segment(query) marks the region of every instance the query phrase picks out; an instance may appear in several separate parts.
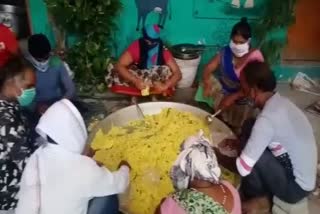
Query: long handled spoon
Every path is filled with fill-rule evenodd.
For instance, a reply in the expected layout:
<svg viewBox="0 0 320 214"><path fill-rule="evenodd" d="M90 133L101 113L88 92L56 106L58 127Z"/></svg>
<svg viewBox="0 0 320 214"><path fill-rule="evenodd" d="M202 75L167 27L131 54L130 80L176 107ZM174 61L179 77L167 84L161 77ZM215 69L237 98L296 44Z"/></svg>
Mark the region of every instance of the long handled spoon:
<svg viewBox="0 0 320 214"><path fill-rule="evenodd" d="M211 123L215 117L221 113L222 111L220 108L218 111L211 115L208 115L206 118L208 123Z"/></svg>

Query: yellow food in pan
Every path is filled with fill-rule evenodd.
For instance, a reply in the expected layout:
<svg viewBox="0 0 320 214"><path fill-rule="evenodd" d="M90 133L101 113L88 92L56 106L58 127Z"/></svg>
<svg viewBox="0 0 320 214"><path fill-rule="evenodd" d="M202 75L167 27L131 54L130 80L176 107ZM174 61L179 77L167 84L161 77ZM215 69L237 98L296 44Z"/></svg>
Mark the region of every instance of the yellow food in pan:
<svg viewBox="0 0 320 214"><path fill-rule="evenodd" d="M183 112L173 109L164 109L160 114L148 116L143 120L132 121L127 125L123 127L113 127L106 135L102 131L98 131L92 143L92 148L97 151L94 158L105 165L109 170L116 170L121 160L127 160L130 164L132 168L130 176L131 181L129 194L127 198L128 202L125 207L129 214L147 214L154 213L154 211L159 204L161 200L174 190L169 176L169 171L179 152L180 146L184 139L195 134L202 129L208 137L209 131L206 121L199 118L188 112ZM229 181L233 175L229 173Z"/></svg>

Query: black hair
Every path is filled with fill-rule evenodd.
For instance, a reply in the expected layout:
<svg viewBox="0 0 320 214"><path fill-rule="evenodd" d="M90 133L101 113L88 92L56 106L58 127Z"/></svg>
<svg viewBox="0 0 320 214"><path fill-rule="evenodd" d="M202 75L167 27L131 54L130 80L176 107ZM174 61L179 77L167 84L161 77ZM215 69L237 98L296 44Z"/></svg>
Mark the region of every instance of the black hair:
<svg viewBox="0 0 320 214"><path fill-rule="evenodd" d="M8 60L0 69L0 90L2 90L6 82L11 79L19 75L23 75L26 69L31 68L29 69L33 70L31 64L26 61L22 56L14 55L12 55Z"/></svg>
<svg viewBox="0 0 320 214"><path fill-rule="evenodd" d="M265 62L261 62L255 61L250 63L249 63L245 66L244 71L245 78L249 87L256 87L260 90L264 92L273 92L275 89L277 84L276 82L276 78L273 72L270 68L268 64Z"/></svg>
<svg viewBox="0 0 320 214"><path fill-rule="evenodd" d="M231 33L231 38L237 35L241 35L244 39L248 40L252 36L251 32L251 28L246 17L242 17L244 18L241 18L240 22L236 23L233 27Z"/></svg>
<svg viewBox="0 0 320 214"><path fill-rule="evenodd" d="M48 57L51 51L51 46L49 41L47 37L43 34L33 34L28 40L28 48L29 52L34 58L41 59Z"/></svg>

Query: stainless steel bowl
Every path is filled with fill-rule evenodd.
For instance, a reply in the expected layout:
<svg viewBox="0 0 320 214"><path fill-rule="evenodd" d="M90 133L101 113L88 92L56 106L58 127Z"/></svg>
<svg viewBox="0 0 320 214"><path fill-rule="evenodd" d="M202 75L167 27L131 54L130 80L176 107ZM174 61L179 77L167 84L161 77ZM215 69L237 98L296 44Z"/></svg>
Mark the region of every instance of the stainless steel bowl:
<svg viewBox="0 0 320 214"><path fill-rule="evenodd" d="M92 141L97 131L100 129L106 134L113 126L121 126L125 125L129 122L134 120L141 119L141 117L135 105L134 105L119 110L115 112L108 116L103 120L94 128L89 137L89 142ZM139 104L139 105L145 116L146 115L151 115L160 113L162 109L167 108L172 108L177 109L183 111L190 112L206 121L206 117L210 114L203 110L196 107L180 103L170 102L151 102L147 103ZM213 121L208 125L210 130L213 132L223 133L225 135L229 137L233 137L234 135L232 131L222 122L218 118L213 118ZM215 142L215 139L212 140Z"/></svg>

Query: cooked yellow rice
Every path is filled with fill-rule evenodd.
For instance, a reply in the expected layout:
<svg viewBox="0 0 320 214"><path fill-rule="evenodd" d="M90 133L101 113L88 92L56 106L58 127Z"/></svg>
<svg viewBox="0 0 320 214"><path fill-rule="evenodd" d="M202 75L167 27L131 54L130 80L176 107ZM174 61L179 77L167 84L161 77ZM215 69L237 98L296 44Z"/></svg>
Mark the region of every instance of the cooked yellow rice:
<svg viewBox="0 0 320 214"><path fill-rule="evenodd" d="M197 117L191 113L179 111L174 109L164 109L160 114L148 116L143 120L132 121L127 125L123 127L113 127L106 135L99 129L92 143L92 148L97 151L94 158L105 165L109 170L116 170L121 160L127 160L130 164L132 168L130 176L131 181L126 210L131 214L147 214L154 213L154 211L159 204L161 200L174 190L169 176L169 171L179 152L180 145L188 136L196 134L201 128L208 137L209 135L209 129L206 122ZM229 179L233 179L232 174L228 173Z"/></svg>

